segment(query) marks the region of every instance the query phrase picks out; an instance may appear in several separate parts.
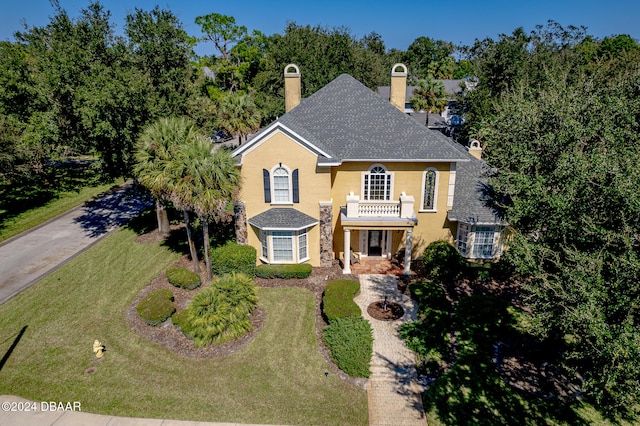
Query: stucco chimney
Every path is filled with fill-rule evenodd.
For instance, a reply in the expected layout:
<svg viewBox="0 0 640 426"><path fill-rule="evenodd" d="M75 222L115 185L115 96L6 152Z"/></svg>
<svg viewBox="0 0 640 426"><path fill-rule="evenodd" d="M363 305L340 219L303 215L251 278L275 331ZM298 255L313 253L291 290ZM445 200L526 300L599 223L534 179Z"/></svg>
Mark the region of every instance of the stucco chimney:
<svg viewBox="0 0 640 426"><path fill-rule="evenodd" d="M405 112L406 94L406 85L408 72L406 66L400 62L393 65L391 75L390 98L390 103L403 112ZM401 70L397 71L399 67Z"/></svg>
<svg viewBox="0 0 640 426"><path fill-rule="evenodd" d="M469 145L468 152L473 156L478 159L482 159L482 150L483 152L481 145L479 141L475 139L471 139L473 140L469 141Z"/></svg>
<svg viewBox="0 0 640 426"><path fill-rule="evenodd" d="M285 90L285 107L286 113L301 103L301 75L298 66L294 64L289 64L284 68Z"/></svg>

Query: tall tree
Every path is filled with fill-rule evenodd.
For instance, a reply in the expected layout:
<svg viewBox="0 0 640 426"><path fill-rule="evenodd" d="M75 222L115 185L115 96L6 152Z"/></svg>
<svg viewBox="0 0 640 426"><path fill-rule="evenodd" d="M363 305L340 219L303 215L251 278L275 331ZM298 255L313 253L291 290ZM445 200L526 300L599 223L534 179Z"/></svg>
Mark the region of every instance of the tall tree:
<svg viewBox="0 0 640 426"><path fill-rule="evenodd" d="M573 46L558 45L555 55L543 52L546 67L531 79L514 80L493 103L495 113L484 120L485 157L497 171L491 182L499 195L496 202L515 232L505 259L525 278L522 282L540 335L557 339L564 344L562 351L566 364L584 379L584 389L588 395L608 408L622 410L633 406L640 396L640 282L640 168L640 126L638 120L640 116L640 56L636 50L584 67L575 66L582 58L572 54Z"/></svg>
<svg viewBox="0 0 640 426"><path fill-rule="evenodd" d="M255 132L260 127L260 114L250 95L243 95L236 93L231 93L224 97L221 102L215 120L218 126L233 135L238 136L240 144L242 141L242 137L246 138L251 133Z"/></svg>
<svg viewBox="0 0 640 426"><path fill-rule="evenodd" d="M155 197L158 210L159 229L165 229L166 223L161 215L164 210L163 201L170 200L178 209L182 210L185 223L188 244L195 272L200 272L198 256L191 233L191 223L189 213L191 206L184 198L182 194L184 180L188 178L184 171L188 166L185 162L184 157L180 152L181 146L193 144L200 136L193 122L186 118L165 117L160 119L146 128L138 143L137 155L138 163L136 169L140 182L150 190Z"/></svg>
<svg viewBox="0 0 640 426"><path fill-rule="evenodd" d="M182 24L172 11L163 10L156 6L152 11L146 11L136 8L133 13L126 17L125 31L136 60L136 66L145 76L149 84L147 96L147 105L150 120L165 116L174 116L190 115L190 99L196 96L195 87L192 83L194 70L191 62L195 40L184 31Z"/></svg>
<svg viewBox="0 0 640 426"><path fill-rule="evenodd" d="M257 75L255 87L258 91L264 91L280 98L284 97L282 73L285 65L295 63L299 65L303 74L303 96L307 96L315 92L342 73L348 73L368 87L374 89L383 84L390 71L384 68L383 57L364 47L362 42L354 37L347 28L333 28L304 26L291 22L286 25L284 34L274 34L269 38L265 70Z"/></svg>
<svg viewBox="0 0 640 426"><path fill-rule="evenodd" d="M175 165L180 169L175 172L182 175L182 179L176 182L172 189L172 199L180 205L188 206L201 220L203 229L204 253L208 279L212 279L212 270L210 252L209 223L214 222L220 222L228 219L230 215L227 211L227 206L239 190L240 178L239 168L235 164L235 160L225 148L218 148L213 151L209 139L205 137L197 137L189 140L180 146L177 153Z"/></svg>
<svg viewBox="0 0 640 426"><path fill-rule="evenodd" d="M455 49L453 43L441 40L436 40L426 36L422 36L415 39L409 46L405 54L405 61L407 62L412 74L412 78L416 80L425 79L428 75L432 75L436 78L451 78L453 74L453 69L455 65L452 55Z"/></svg>
<svg viewBox="0 0 640 426"><path fill-rule="evenodd" d="M418 82L418 86L413 90L413 95L410 99L411 106L416 111L425 111L428 113L439 113L443 110L447 102L445 88L442 82L437 80L428 74L427 78Z"/></svg>
<svg viewBox="0 0 640 426"><path fill-rule="evenodd" d="M247 35L247 29L245 26L237 25L234 17L215 13L196 17L195 20L196 24L200 25L204 36L200 41L211 41L223 60L229 60L229 51L233 45Z"/></svg>

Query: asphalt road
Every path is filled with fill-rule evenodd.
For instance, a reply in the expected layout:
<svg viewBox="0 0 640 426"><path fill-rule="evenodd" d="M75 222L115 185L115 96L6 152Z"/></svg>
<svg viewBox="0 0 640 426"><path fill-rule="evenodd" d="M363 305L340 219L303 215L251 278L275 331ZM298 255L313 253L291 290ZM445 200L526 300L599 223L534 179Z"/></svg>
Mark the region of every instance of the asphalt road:
<svg viewBox="0 0 640 426"><path fill-rule="evenodd" d="M137 193L129 183L119 189L107 192L84 204L41 225L16 236L0 244L0 304L5 302L33 284L47 274L53 271L137 215L143 210L153 204L152 200Z"/></svg>

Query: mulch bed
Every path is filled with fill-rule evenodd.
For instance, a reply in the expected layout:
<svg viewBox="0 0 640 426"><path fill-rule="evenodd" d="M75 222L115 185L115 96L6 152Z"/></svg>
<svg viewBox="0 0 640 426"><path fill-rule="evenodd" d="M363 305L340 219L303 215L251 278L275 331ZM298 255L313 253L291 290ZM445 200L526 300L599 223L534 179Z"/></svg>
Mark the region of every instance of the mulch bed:
<svg viewBox="0 0 640 426"><path fill-rule="evenodd" d="M203 285L193 290L187 290L175 287L168 282L165 273L157 277L140 291L127 311L126 318L129 327L139 335L163 346L180 356L187 358L207 358L222 357L236 352L246 346L257 335L264 324L268 315L259 305L255 309L251 319L253 330L241 338L218 345L213 345L203 348L195 348L192 340L188 338L174 326L169 320L157 327L150 326L141 319L136 310L138 303L152 290L165 288L170 290L174 296L174 304L178 312L187 307L192 297L207 284L205 266L201 261L201 277ZM269 279L255 278L254 282L258 287L269 288L277 288L296 287L305 288L314 293L316 301L316 336L319 349L328 364L328 371L357 386L366 387L366 379L353 378L345 374L335 365L331 359L330 353L322 341L322 331L327 324L322 315L321 305L323 293L327 283L335 279L357 279L357 277L343 274L337 262L332 267L315 267L308 278L302 279ZM136 242L143 244L160 242L162 238L154 231L137 237ZM184 256L173 266L181 266L192 270L192 262L188 256Z"/></svg>

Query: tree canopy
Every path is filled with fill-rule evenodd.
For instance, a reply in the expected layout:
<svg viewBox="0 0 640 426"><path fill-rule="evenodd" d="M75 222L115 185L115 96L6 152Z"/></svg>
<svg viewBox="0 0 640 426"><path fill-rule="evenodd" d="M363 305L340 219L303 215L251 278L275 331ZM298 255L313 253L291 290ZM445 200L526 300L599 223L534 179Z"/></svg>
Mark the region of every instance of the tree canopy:
<svg viewBox="0 0 640 426"><path fill-rule="evenodd" d="M581 29L573 28L566 30L554 23L527 36L519 29L511 36L502 36L498 42L483 41L484 49L478 51L479 91L469 95L467 102L485 112L483 116L471 115L470 134L483 141L485 157L496 170L491 179L496 195L493 202L503 213L514 234L504 258L521 277L539 336L557 341L564 355L565 365L584 379L584 391L596 401L613 410L624 410L640 397L640 314L640 172L640 87L640 54L636 44L611 52L604 39L595 51L608 52L585 56L584 44L591 42Z"/></svg>

